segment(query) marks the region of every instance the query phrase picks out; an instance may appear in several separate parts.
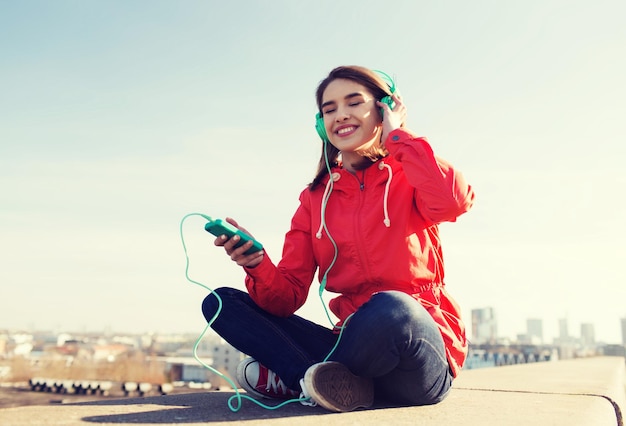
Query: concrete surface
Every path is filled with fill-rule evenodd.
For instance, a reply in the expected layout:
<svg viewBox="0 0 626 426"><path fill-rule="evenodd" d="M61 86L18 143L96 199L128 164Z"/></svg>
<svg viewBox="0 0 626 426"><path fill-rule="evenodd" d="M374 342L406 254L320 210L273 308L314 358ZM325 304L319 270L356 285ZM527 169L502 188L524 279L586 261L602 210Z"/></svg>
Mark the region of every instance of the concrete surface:
<svg viewBox="0 0 626 426"><path fill-rule="evenodd" d="M275 410L267 410L243 399L239 411L233 412L228 407L228 400L235 392L212 392L110 400L52 405L0 409L0 426L39 425L59 425L68 426L92 424L150 425L187 424L223 425L228 424L257 425L410 425L512 425L623 426L622 414L626 407L625 374L625 359L620 357L599 357L573 360L510 366L464 371L455 382L453 390L445 401L435 406L413 407L378 407L346 413L330 413L319 407L307 407L294 402Z"/></svg>

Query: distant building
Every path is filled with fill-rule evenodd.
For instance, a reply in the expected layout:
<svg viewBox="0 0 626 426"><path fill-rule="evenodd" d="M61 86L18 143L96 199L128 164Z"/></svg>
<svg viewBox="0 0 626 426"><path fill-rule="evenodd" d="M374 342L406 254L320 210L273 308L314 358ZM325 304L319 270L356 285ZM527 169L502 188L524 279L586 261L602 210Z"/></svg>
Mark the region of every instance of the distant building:
<svg viewBox="0 0 626 426"><path fill-rule="evenodd" d="M590 323L582 323L581 326L581 342L583 346L595 346L595 332L594 325Z"/></svg>
<svg viewBox="0 0 626 426"><path fill-rule="evenodd" d="M32 334L20 333L16 333L11 336L14 343L12 350L12 354L19 356L28 356L34 348L34 339Z"/></svg>
<svg viewBox="0 0 626 426"><path fill-rule="evenodd" d="M113 362L121 355L129 352L129 346L123 344L117 343L112 344L100 345L92 345L92 359L95 361L102 361Z"/></svg>
<svg viewBox="0 0 626 426"><path fill-rule="evenodd" d="M568 321L567 318L561 318L563 319L559 319L559 339L565 341L569 339Z"/></svg>
<svg viewBox="0 0 626 426"><path fill-rule="evenodd" d="M554 343L557 347L559 352L559 359L568 359L572 358L576 355L577 347L580 343L579 340L569 334L568 323L567 318L562 318L558 320L559 332L558 337L554 339Z"/></svg>
<svg viewBox="0 0 626 426"><path fill-rule="evenodd" d="M214 336L208 336L198 343L196 352L199 359L205 364L218 371L218 374L200 363L193 357L193 353L186 348L181 348L175 356L168 357L167 361L170 366L169 376L171 381L176 381L210 383L216 388L228 385L228 381L222 375L226 376L231 380L235 380L237 366L243 357L243 354L234 348L221 338Z"/></svg>
<svg viewBox="0 0 626 426"><path fill-rule="evenodd" d="M612 344L614 345L606 345L603 349L604 355L609 356L618 356L625 357L626 359L626 345L618 345Z"/></svg>
<svg viewBox="0 0 626 426"><path fill-rule="evenodd" d="M543 323L541 319L527 319L527 336L529 343L538 344L543 343Z"/></svg>
<svg viewBox="0 0 626 426"><path fill-rule="evenodd" d="M494 309L490 307L485 308L475 309L471 310L472 332L472 337L473 335L472 343L476 344L495 343L497 339L497 321L495 315Z"/></svg>

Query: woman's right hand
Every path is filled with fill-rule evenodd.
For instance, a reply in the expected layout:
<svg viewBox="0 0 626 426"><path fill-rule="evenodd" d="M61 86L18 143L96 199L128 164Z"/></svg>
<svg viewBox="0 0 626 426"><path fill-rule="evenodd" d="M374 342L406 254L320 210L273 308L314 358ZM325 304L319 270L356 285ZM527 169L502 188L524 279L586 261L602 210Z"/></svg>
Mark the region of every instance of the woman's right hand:
<svg viewBox="0 0 626 426"><path fill-rule="evenodd" d="M215 240L214 244L217 246L222 246L231 259L240 266L245 267L252 268L258 265L262 261L264 254L264 250L260 250L249 255L243 254L252 247L253 242L249 241L236 249L235 246L239 241L240 237L236 235L229 239L226 235L220 235ZM251 235L246 229L238 225L238 224L234 219L226 217L226 221L250 236Z"/></svg>
<svg viewBox="0 0 626 426"><path fill-rule="evenodd" d="M395 105L392 110L388 104L378 101L377 105L383 109L382 131L381 138L381 143L383 146L389 134L394 130L403 127L407 118L407 109L405 105L402 101L402 97L398 93L391 95Z"/></svg>

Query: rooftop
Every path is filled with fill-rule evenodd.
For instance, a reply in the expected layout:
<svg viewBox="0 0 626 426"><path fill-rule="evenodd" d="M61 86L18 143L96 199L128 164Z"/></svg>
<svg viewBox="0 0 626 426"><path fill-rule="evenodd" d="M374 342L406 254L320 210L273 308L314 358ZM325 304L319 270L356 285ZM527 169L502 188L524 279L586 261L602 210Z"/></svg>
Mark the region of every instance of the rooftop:
<svg viewBox="0 0 626 426"><path fill-rule="evenodd" d="M625 361L623 357L594 357L588 358L515 365L465 371L458 377L448 398L438 405L418 407L378 407L346 413L331 413L319 407L311 408L294 403L275 410L264 409L245 399L237 412L228 409L228 401L235 393L231 391L214 391L172 395L10 408L0 409L0 424L16 426L59 425L67 426L112 423L124 425L210 424L217 426L236 422L251 425L318 425L322 422L326 425L379 425L383 424L406 425L453 425L510 426L534 424L542 425L623 426L623 413L626 408Z"/></svg>

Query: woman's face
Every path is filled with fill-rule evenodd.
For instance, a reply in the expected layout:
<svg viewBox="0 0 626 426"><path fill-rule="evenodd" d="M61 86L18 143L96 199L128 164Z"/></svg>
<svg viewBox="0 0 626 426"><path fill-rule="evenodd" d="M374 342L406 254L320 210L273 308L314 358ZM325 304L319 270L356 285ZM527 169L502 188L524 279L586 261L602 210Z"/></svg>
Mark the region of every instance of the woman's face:
<svg viewBox="0 0 626 426"><path fill-rule="evenodd" d="M380 112L375 99L366 87L354 81L345 79L336 79L329 83L323 94L321 108L326 132L331 143L344 154L349 153L355 153L359 154L379 145L382 129Z"/></svg>

